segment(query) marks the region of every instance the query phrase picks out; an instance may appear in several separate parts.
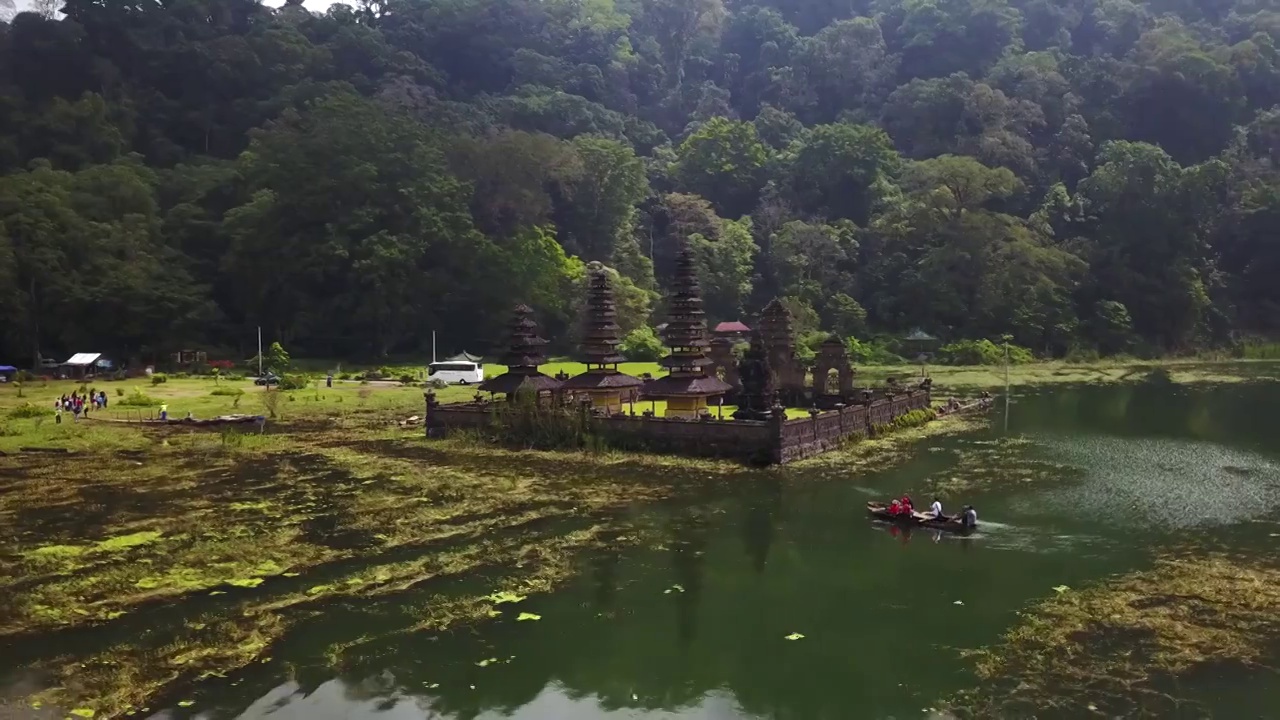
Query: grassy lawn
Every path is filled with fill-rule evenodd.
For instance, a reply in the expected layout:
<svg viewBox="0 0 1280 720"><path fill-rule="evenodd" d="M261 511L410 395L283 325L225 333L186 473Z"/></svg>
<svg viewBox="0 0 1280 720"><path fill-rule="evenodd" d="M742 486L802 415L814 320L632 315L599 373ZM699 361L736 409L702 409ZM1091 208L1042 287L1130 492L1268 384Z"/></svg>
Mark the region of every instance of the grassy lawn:
<svg viewBox="0 0 1280 720"><path fill-rule="evenodd" d="M270 415L267 391L248 380L215 382L210 378L174 378L155 386L145 379L91 383L93 389L107 391L108 408L90 412L90 419L76 422L70 413L63 413L62 424L55 424L54 401L63 395L81 391L82 384L76 381L33 382L20 389L12 385L0 386L0 452L12 452L21 446L62 447L75 450L136 449L149 444L142 428L103 421L147 419L158 416L161 404L167 405L169 418L183 418L189 413L199 419L231 414ZM321 380L302 390L280 391L275 403L276 420L283 422L361 417L386 423L425 412L422 388L379 384L338 383L327 389ZM467 399L475 392L464 388L450 388L439 393L445 402ZM41 413L33 417L21 417L29 404ZM141 396L152 401L145 405L126 405Z"/></svg>
<svg viewBox="0 0 1280 720"><path fill-rule="evenodd" d="M53 400L82 388L78 381L29 382L21 390L13 384L0 385L0 452L12 452L24 446L68 448L73 450L138 449L149 444L141 429L96 420L133 420L157 417L161 403L166 404L170 417L208 418L228 414L271 415L266 391L247 380L170 377L166 383L155 385L144 379L93 384L108 393L109 408L91 415L94 420L76 422L66 413L61 424L54 424ZM1125 382L1145 379L1156 373L1174 382L1234 382L1253 379L1280 379L1280 364L1273 361L1206 362L1173 360L1157 361L1117 361L1084 364L1049 362L1010 366L1010 385ZM388 426L395 420L424 413L423 388L387 382L335 382L331 389L317 376L306 389L281 391L275 402L275 420L284 423L313 420L340 421L355 418ZM965 367L929 366L923 369L934 379L936 394L970 394L985 389L999 390L1005 382L1004 369L996 366ZM880 385L890 375L909 383L920 376L920 366L858 366L856 385ZM452 386L435 392L442 403L471 400L476 387ZM562 371L572 376L586 370L582 362L558 361L542 366L550 376ZM625 363L621 369L634 375L662 373L657 363ZM635 412L653 409L660 417L665 411L665 402L636 402ZM507 370L503 365L485 364L486 377L493 377ZM140 395L150 399L150 404L128 406L125 402ZM804 417L805 409L790 408L789 417ZM728 419L735 408L726 405L721 412ZM25 412L18 407L30 404L34 409ZM31 412L35 417L19 417Z"/></svg>

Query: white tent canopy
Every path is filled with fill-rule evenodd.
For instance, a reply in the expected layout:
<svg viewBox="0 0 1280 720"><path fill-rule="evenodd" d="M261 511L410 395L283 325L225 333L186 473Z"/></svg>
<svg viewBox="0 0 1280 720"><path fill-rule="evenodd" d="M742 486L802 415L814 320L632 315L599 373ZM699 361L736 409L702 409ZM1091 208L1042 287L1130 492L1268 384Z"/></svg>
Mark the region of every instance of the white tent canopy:
<svg viewBox="0 0 1280 720"><path fill-rule="evenodd" d="M76 353L69 359L62 364L69 366L90 366L94 364L102 357L102 353Z"/></svg>

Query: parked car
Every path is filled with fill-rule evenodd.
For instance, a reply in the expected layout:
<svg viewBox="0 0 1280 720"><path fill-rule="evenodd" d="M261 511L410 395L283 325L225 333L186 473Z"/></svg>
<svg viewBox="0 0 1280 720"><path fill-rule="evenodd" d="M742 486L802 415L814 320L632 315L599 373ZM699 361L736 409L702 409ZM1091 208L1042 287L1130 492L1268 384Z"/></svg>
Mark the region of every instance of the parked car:
<svg viewBox="0 0 1280 720"><path fill-rule="evenodd" d="M254 380L256 386L272 386L280 384L280 377L273 373L269 372Z"/></svg>

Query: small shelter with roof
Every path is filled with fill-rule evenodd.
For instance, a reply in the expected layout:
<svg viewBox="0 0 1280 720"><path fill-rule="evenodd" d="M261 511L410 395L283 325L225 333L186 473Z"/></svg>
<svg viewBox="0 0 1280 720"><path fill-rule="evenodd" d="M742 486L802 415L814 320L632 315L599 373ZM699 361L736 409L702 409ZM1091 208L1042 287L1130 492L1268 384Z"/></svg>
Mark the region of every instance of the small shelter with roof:
<svg viewBox="0 0 1280 720"><path fill-rule="evenodd" d="M114 363L102 353L76 353L61 365L68 376L74 378L84 378L100 372L110 372L114 367Z"/></svg>
<svg viewBox="0 0 1280 720"><path fill-rule="evenodd" d="M628 400L634 390L644 384L642 380L619 371L618 364L626 360L619 352L621 329L616 321L617 313L609 276L600 263L592 262L590 268L584 339L580 360L587 365L586 371L565 381L561 389L588 396L594 409L611 415L621 412L625 394Z"/></svg>
<svg viewBox="0 0 1280 720"><path fill-rule="evenodd" d="M708 373L706 367L712 363L705 353L709 347L706 324L693 255L687 244L679 252L669 306L667 326L664 335L664 343L670 350L670 354L660 360L660 364L668 370L668 375L646 382L643 387L644 397L651 399L665 399L667 403L666 417L697 418L708 406L708 398L722 395L731 389L731 385Z"/></svg>
<svg viewBox="0 0 1280 720"><path fill-rule="evenodd" d="M0 365L0 382L9 382L13 380L19 370L15 366L7 365Z"/></svg>
<svg viewBox="0 0 1280 720"><path fill-rule="evenodd" d="M939 339L918 328L916 328L901 339L905 354L910 355L911 359L922 362L930 358L938 346Z"/></svg>
<svg viewBox="0 0 1280 720"><path fill-rule="evenodd" d="M560 388L561 382L542 373L537 368L546 362L545 347L548 341L538 336L538 327L533 317L533 310L525 305L519 305L514 308L510 329L510 342L508 351L499 361L507 367L507 372L485 381L478 387L485 392L505 394L510 402L518 392L531 391L538 397L551 394Z"/></svg>
<svg viewBox="0 0 1280 720"><path fill-rule="evenodd" d="M444 359L442 362L469 362L479 364L483 357L471 354L464 350L464 351L456 355Z"/></svg>
<svg viewBox="0 0 1280 720"><path fill-rule="evenodd" d="M717 338L722 338L734 341L745 341L751 332L751 328L739 321L727 321L717 324L713 330L713 335Z"/></svg>

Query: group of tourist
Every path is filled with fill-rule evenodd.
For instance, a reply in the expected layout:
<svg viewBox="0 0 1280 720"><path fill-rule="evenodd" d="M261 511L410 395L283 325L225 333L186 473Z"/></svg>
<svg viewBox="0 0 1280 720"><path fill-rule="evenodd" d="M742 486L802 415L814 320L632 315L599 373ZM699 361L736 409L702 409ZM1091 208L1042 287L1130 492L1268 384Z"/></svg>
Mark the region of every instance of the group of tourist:
<svg viewBox="0 0 1280 720"><path fill-rule="evenodd" d="M87 415L90 408L97 409L105 409L109 403L105 391L95 391L91 388L88 393L82 395L74 391L69 395L64 395L55 402L55 413L57 422L61 422L61 416L64 411L72 413L76 421L83 415Z"/></svg>
<svg viewBox="0 0 1280 720"><path fill-rule="evenodd" d="M910 495L904 494L901 499L893 500L889 506L889 514L896 516L912 516L915 512ZM941 502L938 498L934 497L926 517L938 520L945 520L949 519L944 514ZM965 505L960 519L966 527L975 527L977 520L976 510L970 505Z"/></svg>

